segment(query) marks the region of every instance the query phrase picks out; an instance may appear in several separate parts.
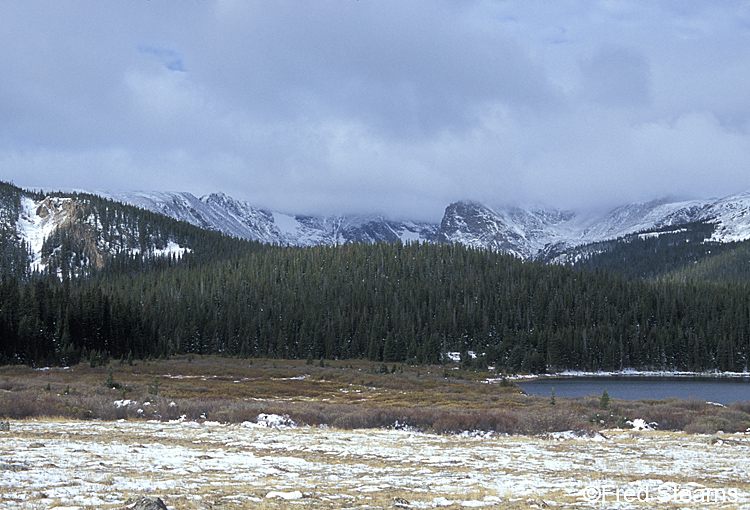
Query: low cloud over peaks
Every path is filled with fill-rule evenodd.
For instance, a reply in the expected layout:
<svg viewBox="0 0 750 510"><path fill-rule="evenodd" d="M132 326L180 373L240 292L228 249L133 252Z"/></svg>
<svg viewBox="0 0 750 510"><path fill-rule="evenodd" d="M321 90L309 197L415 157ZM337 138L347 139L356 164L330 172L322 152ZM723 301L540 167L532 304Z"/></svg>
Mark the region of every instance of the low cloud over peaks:
<svg viewBox="0 0 750 510"><path fill-rule="evenodd" d="M750 188L750 98L744 90L750 76L750 10L744 1L690 4L661 1L551 3L546 2L336 1L311 3L206 1L191 3L63 4L10 0L0 21L0 145L1 177L27 187L181 190L200 195L217 191L279 210L306 212L390 212L397 216L438 218L449 201L461 199L587 207L674 194L682 196L720 196Z"/></svg>

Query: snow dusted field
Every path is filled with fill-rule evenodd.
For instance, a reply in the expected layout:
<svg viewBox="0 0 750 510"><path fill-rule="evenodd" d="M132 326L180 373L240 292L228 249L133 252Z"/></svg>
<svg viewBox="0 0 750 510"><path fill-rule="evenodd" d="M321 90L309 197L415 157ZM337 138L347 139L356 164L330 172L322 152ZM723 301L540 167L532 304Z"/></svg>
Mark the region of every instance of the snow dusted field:
<svg viewBox="0 0 750 510"><path fill-rule="evenodd" d="M11 422L10 432L0 432L0 508L46 509L123 508L128 497L143 495L160 496L170 508L406 508L559 508L750 508L750 437L741 435L700 436L654 431L606 431L603 435L579 436L573 433L559 433L546 437L476 435L442 436L399 430L340 430L312 427L289 427L271 415L259 424L224 425L214 422L113 422L48 420Z"/></svg>

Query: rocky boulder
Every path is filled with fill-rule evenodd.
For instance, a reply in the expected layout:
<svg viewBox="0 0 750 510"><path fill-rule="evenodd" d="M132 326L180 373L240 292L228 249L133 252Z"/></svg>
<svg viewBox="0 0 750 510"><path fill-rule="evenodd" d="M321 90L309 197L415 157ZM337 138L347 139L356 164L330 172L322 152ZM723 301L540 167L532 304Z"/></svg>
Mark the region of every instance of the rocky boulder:
<svg viewBox="0 0 750 510"><path fill-rule="evenodd" d="M130 510L168 510L164 502L159 497L148 497L142 496L136 499L129 498L125 504L125 509Z"/></svg>

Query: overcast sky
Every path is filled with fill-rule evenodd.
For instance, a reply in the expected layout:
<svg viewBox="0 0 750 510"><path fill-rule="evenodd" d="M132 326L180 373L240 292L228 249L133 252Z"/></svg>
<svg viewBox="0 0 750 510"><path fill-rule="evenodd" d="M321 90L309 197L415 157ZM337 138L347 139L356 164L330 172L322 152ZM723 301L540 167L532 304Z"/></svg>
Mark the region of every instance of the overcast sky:
<svg viewBox="0 0 750 510"><path fill-rule="evenodd" d="M199 196L219 191L259 206L297 213L388 213L394 217L439 220L446 204L468 198L490 204L543 204L563 208L602 207L669 196L691 198L722 196L750 189L750 0L495 1L447 0L131 0L118 2L5 0L0 5L0 178L20 186L122 190L188 191Z"/></svg>

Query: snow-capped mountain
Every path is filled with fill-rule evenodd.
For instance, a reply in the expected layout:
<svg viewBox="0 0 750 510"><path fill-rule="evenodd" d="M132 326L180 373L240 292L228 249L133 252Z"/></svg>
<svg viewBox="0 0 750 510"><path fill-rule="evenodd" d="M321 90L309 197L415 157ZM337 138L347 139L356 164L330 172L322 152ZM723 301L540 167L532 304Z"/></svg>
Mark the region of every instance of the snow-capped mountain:
<svg viewBox="0 0 750 510"><path fill-rule="evenodd" d="M448 205L440 224L392 220L377 216L307 216L264 210L220 193L211 194L200 198L186 192L129 192L91 191L94 195L132 205L204 228L241 238L280 245L301 246L344 243L354 241L447 241L479 248L505 252L527 259L566 261L565 253L577 247L626 237L635 233L650 232L697 222L711 225L705 241L726 242L750 239L750 191L720 199L681 201L659 200L622 206L609 211L596 213L537 208L494 208L475 202L461 201ZM24 203L25 216L18 225L35 234L26 241L35 249L54 229L54 224L40 215L46 210L39 203ZM60 202L56 218L68 213Z"/></svg>
<svg viewBox="0 0 750 510"><path fill-rule="evenodd" d="M495 210L484 205L473 202L458 202L447 206L440 228L440 240L458 243L473 247L507 252L523 258L531 258L549 244L562 242L576 236L575 231L580 219L573 213L564 211L536 209L528 210L517 208Z"/></svg>
<svg viewBox="0 0 750 510"><path fill-rule="evenodd" d="M241 202L235 201L221 194L212 194L200 199L189 193L183 192L117 192L96 190L90 193L115 201L135 206L207 229L219 231L235 237L258 240L264 242L274 242L278 233L272 226L273 221L269 214L251 207Z"/></svg>
<svg viewBox="0 0 750 510"><path fill-rule="evenodd" d="M631 204L619 207L609 212L600 218L589 219L588 224L580 234L580 238L587 243L613 239L638 232L646 231L684 224L705 219L700 215L707 207L711 205L711 201L703 200L670 202L666 200L656 200L651 202Z"/></svg>
<svg viewBox="0 0 750 510"><path fill-rule="evenodd" d="M740 194L734 195L718 200L711 204L702 211L701 219L715 223L716 227L711 241L722 242L742 241L750 238L750 192L745 192Z"/></svg>
<svg viewBox="0 0 750 510"><path fill-rule="evenodd" d="M187 192L122 192L94 191L93 193L112 200L136 206L202 227L246 239L281 245L304 246L344 243L354 241L373 242L378 240L393 241L431 241L437 237L438 225L423 222L395 221L376 216L305 216L262 210L221 193L215 193L198 198Z"/></svg>
<svg viewBox="0 0 750 510"><path fill-rule="evenodd" d="M484 205L471 202L458 202L448 206L441 224L439 239L471 246L505 251L523 258L536 258L551 252L561 253L568 249L592 243L620 238L635 233L652 231L695 222L706 222L714 225L714 233L708 240L715 242L726 242L750 239L750 191L717 200L671 201L659 200L622 206L602 214L540 209L493 209Z"/></svg>

